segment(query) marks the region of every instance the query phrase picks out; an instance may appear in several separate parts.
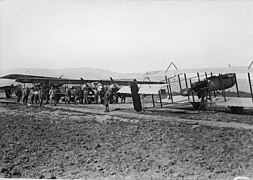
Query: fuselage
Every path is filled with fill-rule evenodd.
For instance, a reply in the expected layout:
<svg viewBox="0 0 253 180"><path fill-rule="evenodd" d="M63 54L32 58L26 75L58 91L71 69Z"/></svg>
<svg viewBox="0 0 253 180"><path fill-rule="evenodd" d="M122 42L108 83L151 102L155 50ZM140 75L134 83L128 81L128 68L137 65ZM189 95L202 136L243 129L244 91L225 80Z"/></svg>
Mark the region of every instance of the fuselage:
<svg viewBox="0 0 253 180"><path fill-rule="evenodd" d="M206 79L208 83L208 87L210 91L222 90L223 89L228 89L234 86L236 82L236 77L234 73L228 73L230 74L226 74L218 76L213 76Z"/></svg>
<svg viewBox="0 0 253 180"><path fill-rule="evenodd" d="M201 81L197 82L191 84L191 88L181 90L180 94L184 96L191 95L192 92L196 92L199 96L203 96L201 95L204 94L205 91L215 91L219 90L228 89L234 86L236 82L236 75L233 73L230 73L226 74L217 76L213 76L205 79Z"/></svg>

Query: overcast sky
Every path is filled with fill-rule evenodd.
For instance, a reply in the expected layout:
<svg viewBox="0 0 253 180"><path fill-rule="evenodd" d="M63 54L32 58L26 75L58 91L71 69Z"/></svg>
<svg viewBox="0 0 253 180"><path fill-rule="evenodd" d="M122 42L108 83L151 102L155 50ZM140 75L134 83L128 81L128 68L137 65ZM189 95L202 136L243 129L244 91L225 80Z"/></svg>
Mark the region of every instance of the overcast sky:
<svg viewBox="0 0 253 180"><path fill-rule="evenodd" d="M92 1L70 0L0 0L0 68L5 69L21 67L36 68L67 68L84 67L101 68L118 72L143 72L155 70L165 70L172 60L180 69L191 68L214 67L239 66L248 66L253 59L253 2L249 1L179 1Z"/></svg>

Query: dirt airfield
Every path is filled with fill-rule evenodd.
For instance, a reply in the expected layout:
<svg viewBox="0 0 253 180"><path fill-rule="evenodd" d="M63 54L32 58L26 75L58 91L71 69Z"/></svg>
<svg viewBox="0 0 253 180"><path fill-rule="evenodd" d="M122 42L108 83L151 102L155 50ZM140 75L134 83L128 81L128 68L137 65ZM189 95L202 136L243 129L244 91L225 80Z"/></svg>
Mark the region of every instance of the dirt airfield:
<svg viewBox="0 0 253 180"><path fill-rule="evenodd" d="M131 104L111 104L109 113L104 113L103 105L68 105L62 104L55 106L46 105L43 107L12 104L0 104L0 177L15 178L33 178L110 179L203 179L233 179L238 176L253 178L253 115L239 115L222 112L215 112L189 111L178 113L161 108L154 108L141 113L134 112Z"/></svg>

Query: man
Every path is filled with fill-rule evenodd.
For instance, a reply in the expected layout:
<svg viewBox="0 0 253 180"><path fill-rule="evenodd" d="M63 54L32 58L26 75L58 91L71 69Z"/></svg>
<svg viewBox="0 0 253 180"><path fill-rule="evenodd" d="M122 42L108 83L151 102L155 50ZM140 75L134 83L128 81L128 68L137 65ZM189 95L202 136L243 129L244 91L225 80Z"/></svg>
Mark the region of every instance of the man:
<svg viewBox="0 0 253 180"><path fill-rule="evenodd" d="M34 93L35 104L37 105L39 102L39 89L37 88L35 88Z"/></svg>
<svg viewBox="0 0 253 180"><path fill-rule="evenodd" d="M70 104L71 92L69 88L66 89L65 98L65 105L66 103Z"/></svg>
<svg viewBox="0 0 253 180"><path fill-rule="evenodd" d="M130 86L132 98L135 111L140 112L142 109L141 101L140 99L140 95L138 94L139 90L139 87L138 87L136 79L134 79Z"/></svg>
<svg viewBox="0 0 253 180"><path fill-rule="evenodd" d="M109 105L111 98L112 100L113 94L113 90L112 89L108 89L105 93L104 96L103 101L104 99L104 104L105 108L106 108L104 112L109 112Z"/></svg>
<svg viewBox="0 0 253 180"><path fill-rule="evenodd" d="M113 98L113 96L116 92L118 90L115 84L112 84L106 92L105 92L103 100L104 100L104 104L105 108L106 108L104 112L109 112L109 104L110 102Z"/></svg>
<svg viewBox="0 0 253 180"><path fill-rule="evenodd" d="M33 104L34 99L35 95L34 94L34 88L32 87L30 91L30 96L29 94L30 98L30 104Z"/></svg>
<svg viewBox="0 0 253 180"><path fill-rule="evenodd" d="M77 104L78 96L78 91L76 87L72 87L73 91L72 89L73 99L74 97L73 101L74 99L74 104Z"/></svg>
<svg viewBox="0 0 253 180"><path fill-rule="evenodd" d="M28 87L24 90L24 94L22 95L24 95L23 100L23 104L27 104L30 91Z"/></svg>
<svg viewBox="0 0 253 180"><path fill-rule="evenodd" d="M88 88L87 84L85 84L82 86L83 94L83 98L84 104L87 104L88 102Z"/></svg>
<svg viewBox="0 0 253 180"><path fill-rule="evenodd" d="M12 92L11 88L7 88L9 89L5 89L5 94L7 99L11 99L12 97Z"/></svg>
<svg viewBox="0 0 253 180"><path fill-rule="evenodd" d="M82 104L83 104L83 100L84 96L83 95L83 91L81 87L78 89L78 95L79 103Z"/></svg>
<svg viewBox="0 0 253 180"><path fill-rule="evenodd" d="M22 97L22 91L20 85L15 92L15 93L17 97L17 103L20 104L20 101Z"/></svg>
<svg viewBox="0 0 253 180"><path fill-rule="evenodd" d="M41 107L43 103L43 100L46 100L45 104L48 104L49 94L49 90L47 86L45 86L41 85L40 87L40 91L39 95L41 99L40 104Z"/></svg>
<svg viewBox="0 0 253 180"><path fill-rule="evenodd" d="M103 84L99 84L97 88L99 97L100 99L100 103L103 104L103 98L106 91L104 85Z"/></svg>
<svg viewBox="0 0 253 180"><path fill-rule="evenodd" d="M50 100L50 102L51 106L53 101L54 101L54 105L56 106L55 95L55 91L52 85L51 88L49 92Z"/></svg>

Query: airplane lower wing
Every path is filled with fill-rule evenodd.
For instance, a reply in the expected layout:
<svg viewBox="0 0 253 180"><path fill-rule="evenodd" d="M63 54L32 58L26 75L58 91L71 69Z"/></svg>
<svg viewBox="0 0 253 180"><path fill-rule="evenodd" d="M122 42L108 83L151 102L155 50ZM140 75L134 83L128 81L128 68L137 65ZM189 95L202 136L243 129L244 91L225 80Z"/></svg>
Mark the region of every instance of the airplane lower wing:
<svg viewBox="0 0 253 180"><path fill-rule="evenodd" d="M159 94L159 90L164 87L164 84L138 84L139 89L138 94L152 95L153 94ZM130 86L122 86L119 91L116 92L120 93L131 94Z"/></svg>
<svg viewBox="0 0 253 180"><path fill-rule="evenodd" d="M226 101L225 102L224 97L215 97L217 98L213 98L212 101L215 105L220 106L235 106L242 107L251 108L253 107L253 103L252 98L238 97L226 97Z"/></svg>
<svg viewBox="0 0 253 180"><path fill-rule="evenodd" d="M196 102L200 102L200 101L197 96L194 96L194 101L192 96L189 96L189 99L187 96L175 95L177 96L173 96L172 99L168 96L167 98L163 99L162 100L163 103L167 103L171 104L176 103L183 103L195 101Z"/></svg>

